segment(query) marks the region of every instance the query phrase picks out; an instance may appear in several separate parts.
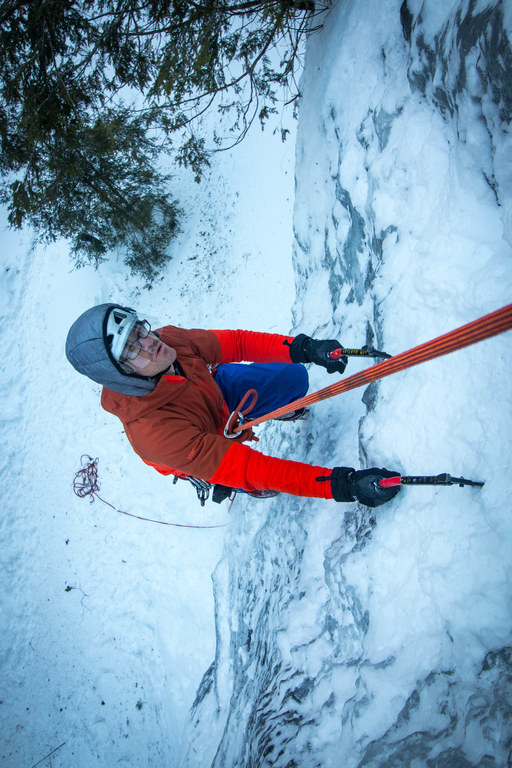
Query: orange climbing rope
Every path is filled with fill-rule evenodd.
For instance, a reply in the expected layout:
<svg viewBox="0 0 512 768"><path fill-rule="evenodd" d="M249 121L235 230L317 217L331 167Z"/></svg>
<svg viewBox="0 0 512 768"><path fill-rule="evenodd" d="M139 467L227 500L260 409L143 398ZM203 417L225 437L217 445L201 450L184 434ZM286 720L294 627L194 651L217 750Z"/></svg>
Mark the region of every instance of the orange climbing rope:
<svg viewBox="0 0 512 768"><path fill-rule="evenodd" d="M377 380L418 364L452 352L512 329L512 303L500 309L450 332L383 361L374 366L318 391L305 396L267 414L233 427L233 433L238 433L271 419L277 418L291 412Z"/></svg>

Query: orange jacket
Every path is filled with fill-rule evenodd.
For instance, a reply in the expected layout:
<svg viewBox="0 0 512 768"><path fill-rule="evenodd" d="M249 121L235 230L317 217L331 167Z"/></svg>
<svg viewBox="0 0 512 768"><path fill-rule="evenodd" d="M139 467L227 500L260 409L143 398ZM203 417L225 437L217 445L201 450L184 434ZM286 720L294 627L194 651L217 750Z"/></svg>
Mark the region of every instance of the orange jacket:
<svg viewBox="0 0 512 768"><path fill-rule="evenodd" d="M330 475L330 469L267 456L242 443L247 435L235 440L226 438L223 432L229 413L220 390L211 374L212 368L221 363L246 361L257 362L290 362L289 347L292 337L236 330L228 331L187 330L167 325L159 331L162 341L176 350L178 361L185 375L163 375L153 392L139 397L120 394L103 388L101 401L104 409L120 418L133 449L145 461L163 474L185 474L223 485L246 490L275 490L301 496L332 498L330 482L317 482L317 477Z"/></svg>

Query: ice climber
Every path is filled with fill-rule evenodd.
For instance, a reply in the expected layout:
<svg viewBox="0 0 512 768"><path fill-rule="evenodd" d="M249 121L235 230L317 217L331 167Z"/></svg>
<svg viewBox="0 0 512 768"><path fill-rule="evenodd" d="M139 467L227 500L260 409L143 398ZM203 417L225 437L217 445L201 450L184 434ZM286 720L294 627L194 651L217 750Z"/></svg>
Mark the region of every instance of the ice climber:
<svg viewBox="0 0 512 768"><path fill-rule="evenodd" d="M336 340L316 340L302 333L294 337L239 330L188 330L168 325L153 332L148 322L133 310L109 302L89 309L76 320L69 331L66 343L66 356L77 371L103 385L101 400L103 408L120 419L133 448L143 461L165 475L172 474L195 481L196 487L209 484L215 487L214 500L225 498L234 488L263 498L278 492L345 502L356 501L374 507L389 501L400 488L380 488L378 480L398 473L376 468L359 470L349 467L326 468L265 455L245 444L250 435L243 431L238 439L228 439L224 434L225 422L250 387L258 391L258 402L249 417L254 418L306 395L309 377L303 363L315 363L332 372L344 373L347 359L330 360L329 353L341 346ZM297 418L301 413L294 413L287 418Z"/></svg>

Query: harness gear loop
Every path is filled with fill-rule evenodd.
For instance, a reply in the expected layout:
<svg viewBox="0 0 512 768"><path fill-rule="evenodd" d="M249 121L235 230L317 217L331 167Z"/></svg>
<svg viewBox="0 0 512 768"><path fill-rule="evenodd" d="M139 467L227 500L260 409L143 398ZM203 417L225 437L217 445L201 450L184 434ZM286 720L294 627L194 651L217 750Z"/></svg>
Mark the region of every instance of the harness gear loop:
<svg viewBox="0 0 512 768"><path fill-rule="evenodd" d="M249 389L245 394L237 407L230 415L226 423L224 430L224 436L231 439L239 437L240 433L235 431L239 426L243 420L243 417L251 411L255 407L258 397L256 389ZM244 409L244 405L250 396L253 398L250 404ZM252 436L252 439L258 441L258 437Z"/></svg>
<svg viewBox="0 0 512 768"><path fill-rule="evenodd" d="M269 413L247 422L237 425L233 429L236 434L271 419L280 417L292 411L348 391L435 358L466 347L512 329L512 303L504 307L432 340L385 360L370 368L360 372L314 393L307 395Z"/></svg>

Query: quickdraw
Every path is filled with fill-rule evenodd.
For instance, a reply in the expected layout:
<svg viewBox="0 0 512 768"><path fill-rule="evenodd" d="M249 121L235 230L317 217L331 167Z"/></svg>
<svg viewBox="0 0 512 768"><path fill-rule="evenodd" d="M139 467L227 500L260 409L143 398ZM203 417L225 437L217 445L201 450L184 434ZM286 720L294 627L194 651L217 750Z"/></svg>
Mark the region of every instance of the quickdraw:
<svg viewBox="0 0 512 768"><path fill-rule="evenodd" d="M210 493L211 485L208 481L204 481L198 478L192 476L188 476L182 477L175 476L173 480L173 485L177 485L176 484L180 478L191 483L191 485L195 488L199 502L200 502L201 506L204 506L209 497Z"/></svg>

